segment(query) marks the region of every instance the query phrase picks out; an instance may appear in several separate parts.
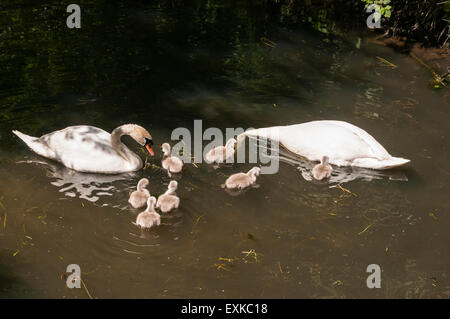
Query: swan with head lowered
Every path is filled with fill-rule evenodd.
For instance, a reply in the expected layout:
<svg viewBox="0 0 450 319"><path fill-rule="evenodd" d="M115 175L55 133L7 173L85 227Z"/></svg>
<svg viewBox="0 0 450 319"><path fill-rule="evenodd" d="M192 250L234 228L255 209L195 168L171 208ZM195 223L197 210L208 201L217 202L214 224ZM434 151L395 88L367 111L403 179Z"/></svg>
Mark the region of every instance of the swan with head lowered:
<svg viewBox="0 0 450 319"><path fill-rule="evenodd" d="M391 156L382 145L375 140L372 136L365 131L349 123L342 121L322 120L293 125L272 127L248 130L237 137L238 148L246 137L263 138L281 143L286 149L311 161L321 161L324 153L329 157L329 163L338 166L352 166L366 168L383 170L403 165L411 160L398 157Z"/></svg>
<svg viewBox="0 0 450 319"><path fill-rule="evenodd" d="M153 142L150 133L144 128L135 124L127 124L118 127L113 130L111 134L97 127L83 125L77 126L72 126L38 137L32 137L15 130L12 132L16 135L23 141L37 154L50 159L58 161L67 167L77 171L93 173L115 174L136 171L143 167L143 163L140 157L130 150L120 140L123 135L129 135L137 142L146 148L151 156L155 155L152 149Z"/></svg>

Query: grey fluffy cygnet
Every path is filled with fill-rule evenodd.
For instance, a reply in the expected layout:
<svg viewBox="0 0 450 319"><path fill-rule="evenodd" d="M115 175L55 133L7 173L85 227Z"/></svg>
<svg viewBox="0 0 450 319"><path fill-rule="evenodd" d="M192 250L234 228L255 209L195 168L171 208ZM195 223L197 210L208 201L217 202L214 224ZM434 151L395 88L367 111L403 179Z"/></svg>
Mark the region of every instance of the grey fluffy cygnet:
<svg viewBox="0 0 450 319"><path fill-rule="evenodd" d="M323 156L322 161L321 163L316 165L312 170L312 174L314 178L314 179L319 180L330 177L333 170L331 166L328 162L329 160L328 156Z"/></svg>
<svg viewBox="0 0 450 319"><path fill-rule="evenodd" d="M262 170L258 167L254 167L251 169L246 173L239 173L231 175L226 181L224 186L229 189L242 189L254 184L256 180L256 177L260 174L260 170Z"/></svg>
<svg viewBox="0 0 450 319"><path fill-rule="evenodd" d="M175 181L171 181L168 186L168 190L163 194L159 197L156 206L158 208L164 213L167 213L174 209L178 208L180 201L179 197L175 196L175 192L179 184Z"/></svg>
<svg viewBox="0 0 450 319"><path fill-rule="evenodd" d="M146 210L140 213L137 217L136 221L136 225L140 227L142 229L150 229L153 225L159 226L161 222L161 220L160 216L154 209L155 204L156 202L156 198L152 196L148 198L147 202L147 206Z"/></svg>
<svg viewBox="0 0 450 319"><path fill-rule="evenodd" d="M234 155L235 151L236 139L232 138L227 141L227 142L225 146L219 146L212 149L205 155L205 161L208 163L221 163L225 162L228 158Z"/></svg>
<svg viewBox="0 0 450 319"><path fill-rule="evenodd" d="M162 144L162 148L164 155L164 157L162 161L162 167L168 171L169 178L170 176L171 178L171 173L177 173L181 172L183 165L183 164L182 160L175 156L171 156L171 148L169 144L168 143L164 143Z"/></svg>
<svg viewBox="0 0 450 319"><path fill-rule="evenodd" d="M137 186L137 190L131 193L130 197L128 201L131 205L132 207L136 208L140 208L145 206L150 195L149 191L146 188L149 183L149 181L147 178L143 178L138 182Z"/></svg>

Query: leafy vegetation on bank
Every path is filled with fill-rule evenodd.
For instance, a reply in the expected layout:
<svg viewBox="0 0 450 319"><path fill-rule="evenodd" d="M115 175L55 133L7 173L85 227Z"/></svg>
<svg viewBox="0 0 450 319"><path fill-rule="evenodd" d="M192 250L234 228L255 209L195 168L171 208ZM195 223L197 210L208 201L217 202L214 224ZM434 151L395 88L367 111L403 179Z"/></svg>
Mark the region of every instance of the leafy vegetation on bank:
<svg viewBox="0 0 450 319"><path fill-rule="evenodd" d="M367 29L366 20L369 15L365 10L372 5L376 5L382 18L381 29L391 35L405 37L410 41L417 41L429 46L449 47L450 38L450 0L398 0L394 1L388 0L342 0L338 1L322 0L287 0L283 1L275 0L269 0L279 4L281 16L287 21L286 15L293 21L301 20L310 22L312 26L321 31L325 25L332 31L362 30Z"/></svg>

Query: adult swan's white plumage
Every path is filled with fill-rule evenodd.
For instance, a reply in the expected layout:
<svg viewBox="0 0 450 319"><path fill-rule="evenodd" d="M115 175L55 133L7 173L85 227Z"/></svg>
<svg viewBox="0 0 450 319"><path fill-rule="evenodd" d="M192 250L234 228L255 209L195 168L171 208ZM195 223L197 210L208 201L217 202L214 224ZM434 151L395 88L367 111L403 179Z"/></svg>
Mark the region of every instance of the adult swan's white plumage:
<svg viewBox="0 0 450 319"><path fill-rule="evenodd" d="M152 138L148 131L142 127L134 124L127 124L114 129L111 134L99 128L91 126L73 126L44 135L38 138L29 136L18 131L12 131L21 139L37 154L60 162L69 168L82 172L100 173L111 174L135 171L143 167L142 159L127 148L120 140L121 136L125 135L129 135L137 142L146 147L150 154L154 155L152 148L153 143Z"/></svg>
<svg viewBox="0 0 450 319"><path fill-rule="evenodd" d="M329 157L329 163L339 166L354 166L375 169L387 169L400 166L411 161L410 160L391 156L382 145L377 142L373 137L363 130L349 123L341 121L333 121L326 120L322 121L314 121L300 124L256 129L246 131L238 136L238 147L246 136L266 138L275 141L279 142L290 151L313 161L320 161L324 155Z"/></svg>

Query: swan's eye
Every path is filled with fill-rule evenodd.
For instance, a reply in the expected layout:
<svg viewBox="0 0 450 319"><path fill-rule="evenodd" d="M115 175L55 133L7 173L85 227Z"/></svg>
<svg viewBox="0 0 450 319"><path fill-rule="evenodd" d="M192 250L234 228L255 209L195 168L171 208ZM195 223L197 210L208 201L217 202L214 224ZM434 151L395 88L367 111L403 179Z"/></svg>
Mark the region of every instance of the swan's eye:
<svg viewBox="0 0 450 319"><path fill-rule="evenodd" d="M153 144L153 140L146 138L145 139L145 145L148 145L153 146L154 142Z"/></svg>

